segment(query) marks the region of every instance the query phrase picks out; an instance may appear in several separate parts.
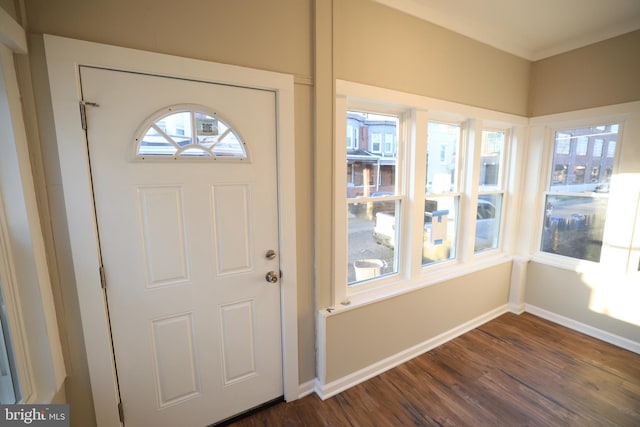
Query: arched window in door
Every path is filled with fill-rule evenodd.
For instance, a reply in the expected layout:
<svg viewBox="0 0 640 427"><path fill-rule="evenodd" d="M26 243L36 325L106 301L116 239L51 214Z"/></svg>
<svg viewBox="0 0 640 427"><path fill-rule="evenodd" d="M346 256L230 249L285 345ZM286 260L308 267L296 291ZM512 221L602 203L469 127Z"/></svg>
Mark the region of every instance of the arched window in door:
<svg viewBox="0 0 640 427"><path fill-rule="evenodd" d="M136 135L135 144L135 160L195 159L216 160L248 160L248 155L245 143L236 130L216 113L199 106L184 105L169 107L157 112L145 121Z"/></svg>

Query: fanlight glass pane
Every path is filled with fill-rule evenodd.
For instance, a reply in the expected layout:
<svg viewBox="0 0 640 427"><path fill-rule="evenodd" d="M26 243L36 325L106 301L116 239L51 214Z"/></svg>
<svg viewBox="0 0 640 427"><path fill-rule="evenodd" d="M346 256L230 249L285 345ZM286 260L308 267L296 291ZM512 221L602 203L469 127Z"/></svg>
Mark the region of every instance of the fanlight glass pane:
<svg viewBox="0 0 640 427"><path fill-rule="evenodd" d="M216 159L218 158L245 159L247 155L244 144L236 132L226 123L218 117L200 111L184 110L162 116L152 124L138 140L137 154L138 158L155 157L196 157Z"/></svg>
<svg viewBox="0 0 640 427"><path fill-rule="evenodd" d="M220 123L218 119L202 112L196 112L195 115L196 119L197 139L198 144L204 145L209 148L218 142L221 134L226 130L226 126L224 124Z"/></svg>
<svg viewBox="0 0 640 427"><path fill-rule="evenodd" d="M172 141L161 134L159 129L152 125L147 131L141 140L138 147L138 156L174 156L178 148L172 143Z"/></svg>

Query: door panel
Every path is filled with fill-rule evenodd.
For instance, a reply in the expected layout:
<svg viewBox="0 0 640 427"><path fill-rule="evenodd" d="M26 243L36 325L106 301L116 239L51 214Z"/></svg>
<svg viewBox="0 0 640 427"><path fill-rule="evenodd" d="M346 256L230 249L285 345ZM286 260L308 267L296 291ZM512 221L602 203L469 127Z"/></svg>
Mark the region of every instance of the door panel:
<svg viewBox="0 0 640 427"><path fill-rule="evenodd" d="M217 265L217 275L226 275L251 270L251 233L249 221L250 214L248 211L250 203L249 198L249 188L245 185L217 185L212 188L214 226L214 239L216 243Z"/></svg>
<svg viewBox="0 0 640 427"><path fill-rule="evenodd" d="M182 197L182 189L178 187L149 187L138 189L138 198L141 227L143 232L142 241L144 258L147 274L147 287L150 288L169 284L186 283L189 279L187 266L190 262L187 258Z"/></svg>
<svg viewBox="0 0 640 427"><path fill-rule="evenodd" d="M126 426L206 426L283 395L280 310L280 288L265 281L265 272L279 269L279 259L266 259L266 250L278 250L276 163L275 93L267 91L86 67L81 67L83 100L98 103L100 107L87 107L87 134L101 253L107 280L107 294L115 357ZM241 162L186 160L160 161L132 159L136 131L154 112L176 104L196 104L220 114L245 141L249 157Z"/></svg>

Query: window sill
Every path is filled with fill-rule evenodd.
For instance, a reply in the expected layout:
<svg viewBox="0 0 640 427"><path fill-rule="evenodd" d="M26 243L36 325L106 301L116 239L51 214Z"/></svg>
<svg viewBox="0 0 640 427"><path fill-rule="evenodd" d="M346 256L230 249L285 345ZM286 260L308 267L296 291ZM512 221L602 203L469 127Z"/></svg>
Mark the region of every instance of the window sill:
<svg viewBox="0 0 640 427"><path fill-rule="evenodd" d="M581 270L582 266L588 265L591 266L596 266L600 264L589 261L558 255L541 252L537 252L531 259L531 261L542 264L570 271L576 272Z"/></svg>
<svg viewBox="0 0 640 427"><path fill-rule="evenodd" d="M414 280L404 279L400 277L393 281L382 283L377 287L370 287L362 291L352 290L346 303L337 303L333 306L319 311L324 317L358 308L421 289L470 274L478 271L512 261L513 257L501 252L489 255L484 254L471 262L463 263L448 263L423 269L422 273Z"/></svg>

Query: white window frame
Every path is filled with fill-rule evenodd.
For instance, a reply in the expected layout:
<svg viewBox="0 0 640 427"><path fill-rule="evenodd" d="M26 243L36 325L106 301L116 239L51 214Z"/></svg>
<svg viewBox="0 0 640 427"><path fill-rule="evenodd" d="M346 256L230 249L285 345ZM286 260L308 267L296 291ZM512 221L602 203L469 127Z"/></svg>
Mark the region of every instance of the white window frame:
<svg viewBox="0 0 640 427"><path fill-rule="evenodd" d="M465 161L469 143L468 139L469 127L468 121L454 120L450 117L433 112L429 112L426 116L427 120L425 124L425 128L427 132L425 139L420 143L424 144L425 153L424 158L424 169L426 174L428 143L429 145L428 125L430 122L456 125L460 127L460 138L457 155L458 160L456 166L455 178L456 184L455 191L444 193L427 193L426 188L422 192L420 203L428 197L431 198L449 197L458 198L457 215L455 241L451 243L456 247L456 255L452 258L424 265L422 265L422 270L430 271L430 270L446 268L457 263L463 258L468 258L463 247L462 237L460 231L462 227L464 204L463 200L464 198L466 185L464 181L465 171L469 163ZM418 250L422 251L423 240L415 244L414 250ZM426 175L421 182L427 182Z"/></svg>
<svg viewBox="0 0 640 427"><path fill-rule="evenodd" d="M543 210L539 216L539 220L537 225L535 259L544 263L575 271L586 265L596 267L601 263L541 251L542 242L543 220L547 195L577 197L606 197L610 203L609 195L604 196L593 193L585 193L549 191L553 163L555 139L556 133L569 129L574 129L596 127L602 124L619 124L617 143L613 143L617 148L614 159L612 175L616 175L619 168L621 145L624 132L624 117L601 117L596 117L584 119L577 122L563 121L548 126L544 143L547 146L543 153L543 166L540 181L540 200L538 210ZM601 256L601 260L611 257L609 249L603 244ZM606 224L610 222L609 215L610 207L608 204L607 213L607 219L605 223L605 233L603 241L607 238ZM607 147L611 146L610 142Z"/></svg>
<svg viewBox="0 0 640 427"><path fill-rule="evenodd" d="M400 201L400 224L404 223L407 215L409 197L407 192L408 183L403 177L407 174L403 171L407 164L405 159L407 142L410 137L407 127L407 114L406 110L389 107L374 106L365 102L363 103L352 103L347 107L345 103L342 107L347 109L335 129L343 127L346 120L346 111L358 111L377 114L393 116L398 118L398 127L397 131L398 139L396 159L396 194L372 198L358 197L358 203L365 203L369 201L381 202L386 201ZM395 262L398 267L398 272L383 276L377 279L350 285L347 284L347 256L348 239L344 239L343 244L344 257L342 261L342 269L336 263L336 277L338 277L338 270L344 271L343 282L349 290L345 294L360 294L377 289L382 285L393 283L401 273L401 266L406 264L406 251L403 243L405 239L401 230L400 235L400 245L396 242ZM344 206L342 210L344 214L344 229L348 230L348 224L346 220L349 199L343 197L342 202ZM342 142L343 149L335 150L341 153L342 161L340 165L346 164L346 151ZM346 181L342 189L347 189L346 180L346 172L336 171ZM340 135L338 129L336 135Z"/></svg>
<svg viewBox="0 0 640 427"><path fill-rule="evenodd" d="M491 122L485 121L477 134L476 143L478 146L477 168L475 168L475 174L479 182L474 182L473 188L477 190L477 194L475 194L472 212L476 212L479 196L484 195L502 195L502 203L500 207L500 222L498 226L498 238L495 248L482 249L478 251L474 251L474 256L482 256L497 251L503 251L503 240L505 229L505 218L508 211L509 199L507 188L507 184L514 174L513 168L510 167L511 161L513 130L509 128L502 127L498 124L492 124ZM488 189L480 189L479 180L480 163L482 155L482 131L496 132L500 132L504 133L504 144L501 154L498 181L496 188ZM474 221L474 241L473 246L475 249L475 235L476 221Z"/></svg>
<svg viewBox="0 0 640 427"><path fill-rule="evenodd" d="M510 261L501 243L497 249L474 254L475 226L475 206L478 193L476 173L467 173L472 162L476 169L480 158L479 149L482 128L505 130L525 127L528 122L527 118L357 83L337 80L336 85L334 165L335 169L334 194L333 303L338 310L356 306L437 283L494 265ZM398 141L398 160L397 179L406 189L400 232L398 273L377 278L355 286L348 286L346 282L348 229L347 204L345 196L346 180L346 113L349 109L391 114L403 113L406 121L404 141ZM425 182L427 127L428 121L434 121L465 124L462 145L474 155L461 161L459 181L463 192L459 206L460 227L468 231L463 238L459 233L458 256L454 259L422 266L422 257L425 187L420 184ZM509 219L507 205L517 181L515 174L509 173L503 176L504 199L500 230L501 242L506 236L506 231L514 228L515 221ZM516 170L510 156L506 153L503 170ZM416 207L416 201L420 201L421 208ZM505 141L507 147L512 146Z"/></svg>
<svg viewBox="0 0 640 427"><path fill-rule="evenodd" d="M26 36L22 27L0 8L0 150L2 154L0 158L0 221L2 228L2 285L7 307L7 312L22 399L19 403L50 403L59 396L66 376L50 279L48 270L27 142L27 135L22 111L23 105L17 78L14 55L27 55Z"/></svg>
<svg viewBox="0 0 640 427"><path fill-rule="evenodd" d="M629 103L534 118L530 119L529 144L529 155L536 152L540 154L540 164L532 164L528 182L524 189L524 194L530 204L536 206L535 213L523 212L524 217L520 220L536 224L529 243L529 248L533 261L572 271L582 271L586 269L602 270L640 276L636 270L640 259L638 220L640 217L640 209L635 211L622 207L629 205L640 206L640 200L629 200L629 194L640 194L640 173L621 173L620 162L624 152L640 137L640 102ZM601 125L601 124L619 124L616 155L614 159L608 209L603 241L612 243L603 245L600 263L544 252L540 250L544 212L545 197L548 192L553 160L554 135L556 131ZM636 225L633 233L624 233L616 232L616 224ZM552 192L559 195L564 193Z"/></svg>

